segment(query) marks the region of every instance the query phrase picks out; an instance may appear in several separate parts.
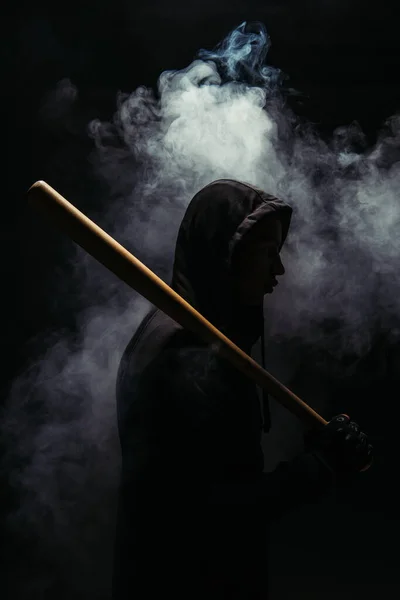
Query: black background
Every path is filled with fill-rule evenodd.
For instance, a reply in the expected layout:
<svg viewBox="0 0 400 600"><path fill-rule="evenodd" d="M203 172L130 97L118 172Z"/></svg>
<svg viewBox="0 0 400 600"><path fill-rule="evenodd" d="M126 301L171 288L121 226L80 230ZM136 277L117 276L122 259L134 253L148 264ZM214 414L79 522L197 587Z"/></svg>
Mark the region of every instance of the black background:
<svg viewBox="0 0 400 600"><path fill-rule="evenodd" d="M63 260L62 244L28 209L24 193L34 181L42 178L68 195L81 198L81 207L88 208L99 183L94 179L88 159L91 147L84 125L94 117L109 119L114 112L116 91L133 91L139 85L155 86L159 74L166 69L181 69L190 63L199 48L211 48L243 20L264 22L273 41L267 61L290 75L290 84L303 92L303 103L295 110L314 123L322 136L328 136L337 127L358 120L372 145L382 123L400 107L400 46L398 26L387 1L367 6L366 2L259 2L222 2L218 0L196 3L149 1L145 3L70 0L67 4L17 3L2 8L2 129L3 167L1 204L2 326L2 387L4 399L10 384L36 356L32 340L44 330L73 327L73 309L49 310L47 298L50 275ZM356 404L356 416L373 435L377 452L376 463L355 491L303 512L301 519L288 519L276 533L272 549L274 572L272 598L292 597L288 590L296 590L301 598L355 598L396 597L400 591L396 576L398 557L397 472L398 371L395 350L378 347L365 359L376 366L377 356L384 362L372 385L364 386L360 377L355 384L334 384L338 411L350 412ZM42 107L47 94L66 76L80 89L79 125L70 133L52 128L42 119Z"/></svg>

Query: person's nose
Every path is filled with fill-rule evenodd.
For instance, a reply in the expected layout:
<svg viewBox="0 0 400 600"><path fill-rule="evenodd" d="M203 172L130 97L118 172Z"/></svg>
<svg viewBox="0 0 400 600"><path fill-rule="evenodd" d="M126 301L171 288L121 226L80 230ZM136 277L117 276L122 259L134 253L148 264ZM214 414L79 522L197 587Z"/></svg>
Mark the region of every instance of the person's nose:
<svg viewBox="0 0 400 600"><path fill-rule="evenodd" d="M283 264L280 256L278 255L275 261L273 266L274 274L277 275L283 275L285 272L285 268Z"/></svg>

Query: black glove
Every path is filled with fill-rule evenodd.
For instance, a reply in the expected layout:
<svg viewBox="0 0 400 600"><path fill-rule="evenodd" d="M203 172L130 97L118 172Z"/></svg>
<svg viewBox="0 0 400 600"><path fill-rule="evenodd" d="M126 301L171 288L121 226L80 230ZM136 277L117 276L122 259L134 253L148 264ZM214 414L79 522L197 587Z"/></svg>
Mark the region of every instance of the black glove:
<svg viewBox="0 0 400 600"><path fill-rule="evenodd" d="M335 417L319 430L313 430L305 435L305 446L307 451L312 453L318 458L332 471L337 474L349 475L355 473L365 470L372 464L373 458L373 449L372 445L368 443L368 438L360 429L357 423L351 421L347 415L342 414Z"/></svg>

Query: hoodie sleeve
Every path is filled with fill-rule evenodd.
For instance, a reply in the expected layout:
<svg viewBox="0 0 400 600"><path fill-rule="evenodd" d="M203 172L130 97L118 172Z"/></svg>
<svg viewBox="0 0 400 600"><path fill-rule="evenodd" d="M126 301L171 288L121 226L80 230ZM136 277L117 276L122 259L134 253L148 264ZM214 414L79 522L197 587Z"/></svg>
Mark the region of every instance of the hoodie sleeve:
<svg viewBox="0 0 400 600"><path fill-rule="evenodd" d="M332 473L311 453L302 453L290 461L280 462L273 472L263 474L259 492L262 501L266 502L272 510L272 514L275 519L279 519L286 514L305 505L317 503L334 488L334 479Z"/></svg>
<svg viewBox="0 0 400 600"><path fill-rule="evenodd" d="M331 472L311 454L305 453L296 456L293 460L281 462L273 472L263 473L257 478L241 481L222 482L214 486L210 501L214 504L258 506L266 514L268 521L277 521L287 514L308 504L316 504L333 490L335 483Z"/></svg>

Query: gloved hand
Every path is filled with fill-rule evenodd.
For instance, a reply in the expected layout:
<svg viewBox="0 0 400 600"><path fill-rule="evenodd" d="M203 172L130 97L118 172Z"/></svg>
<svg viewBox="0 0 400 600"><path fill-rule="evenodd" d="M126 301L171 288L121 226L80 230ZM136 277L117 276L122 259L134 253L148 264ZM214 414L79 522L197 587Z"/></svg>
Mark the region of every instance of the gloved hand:
<svg viewBox="0 0 400 600"><path fill-rule="evenodd" d="M365 470L372 464L373 458L373 449L372 445L368 443L368 438L364 433L360 431L358 424L350 420L348 416L344 414L340 414L329 421L328 424L317 430L313 430L305 435L305 446L307 451L316 455L330 470L339 475L349 475Z"/></svg>

